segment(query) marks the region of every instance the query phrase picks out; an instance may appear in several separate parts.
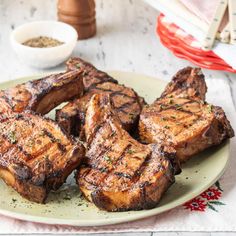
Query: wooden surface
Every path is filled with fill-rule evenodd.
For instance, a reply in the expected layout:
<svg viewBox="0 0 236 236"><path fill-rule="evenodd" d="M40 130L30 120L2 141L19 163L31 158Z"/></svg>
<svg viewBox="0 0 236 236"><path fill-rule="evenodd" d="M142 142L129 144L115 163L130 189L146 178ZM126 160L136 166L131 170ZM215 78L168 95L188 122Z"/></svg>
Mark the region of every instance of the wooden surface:
<svg viewBox="0 0 236 236"><path fill-rule="evenodd" d="M142 73L164 79L169 80L176 71L184 66L191 65L189 62L176 58L166 49L161 44L156 36L155 29L158 12L142 1L140 0L97 0L97 34L94 38L83 41L79 41L73 55L81 57L91 62L101 69L132 71ZM10 32L17 26L29 21L38 20L56 20L56 0L0 0L0 81L12 79L17 77L41 73L42 71L24 66L16 57L11 47L9 40ZM228 81L231 87L232 96L236 104L236 75L231 73L203 70L207 78L221 77ZM197 235L206 236L215 235L222 236L226 233L183 233L179 232L167 233L151 233L135 233L113 234L114 235L145 236L156 235L174 236L178 235L183 236L189 235L193 236ZM46 72L62 70L65 67L63 65L42 72ZM236 235L233 233L227 233L227 235Z"/></svg>

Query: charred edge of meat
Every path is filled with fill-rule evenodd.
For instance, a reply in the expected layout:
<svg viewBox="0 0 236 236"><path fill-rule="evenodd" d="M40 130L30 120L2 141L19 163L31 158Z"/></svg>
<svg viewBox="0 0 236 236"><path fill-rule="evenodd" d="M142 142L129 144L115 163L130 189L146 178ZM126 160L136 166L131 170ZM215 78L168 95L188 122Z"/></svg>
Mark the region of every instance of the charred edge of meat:
<svg viewBox="0 0 236 236"><path fill-rule="evenodd" d="M48 112L55 107L61 103L81 95L83 92L83 88L82 73L79 71L73 70L75 71L70 71L62 73L50 75L39 79L30 81L5 90L2 97L8 104L11 108L11 109L15 111L15 105L18 104L22 107L20 111L17 110L16 112L21 112L24 110L31 110L39 112L43 114ZM51 96L50 103L46 105L45 111L39 111L38 108L41 104L44 98L48 97L46 96ZM52 92L56 92L61 90L65 90L65 95L69 96L67 100L62 100L62 96L53 96ZM28 96L28 100L20 100L20 97L17 96L19 94L21 97L21 93L28 93L24 96ZM67 90L71 90L72 87L75 91L74 94L67 93ZM11 96L12 91L18 93L18 94Z"/></svg>
<svg viewBox="0 0 236 236"><path fill-rule="evenodd" d="M180 163L177 157L176 151L173 147L169 146L165 146L158 144L154 144L157 145L159 147L160 153L163 157L168 158L173 168L175 176L176 175L177 175L181 173L182 172ZM153 147L153 144L152 145Z"/></svg>
<svg viewBox="0 0 236 236"><path fill-rule="evenodd" d="M113 78L106 73L97 69L97 68L88 62L85 61L80 58L70 58L66 63L68 71L69 70L78 70L83 73L84 79L84 80L88 79L91 80L91 81L96 79L98 81L93 83L88 87L85 86L86 91L90 90L92 88L96 87L98 84L106 82L111 82L116 84L119 82Z"/></svg>
<svg viewBox="0 0 236 236"><path fill-rule="evenodd" d="M165 90L162 94L161 97L163 97L167 96L171 93L177 91L175 90L180 90L179 93L180 93L189 88L193 89L194 93L189 95L191 96L198 97L202 99L203 100L205 100L205 95L207 91L207 87L205 81L204 76L200 68L197 68L187 67L183 69L182 69L176 73L176 74L172 79L172 81L166 86Z"/></svg>
<svg viewBox="0 0 236 236"><path fill-rule="evenodd" d="M215 115L217 120L219 121L218 128L219 133L223 135L222 139L224 140L225 139L234 137L235 135L234 131L231 125L229 120L228 120L224 111L221 107L217 106L213 106L213 111Z"/></svg>

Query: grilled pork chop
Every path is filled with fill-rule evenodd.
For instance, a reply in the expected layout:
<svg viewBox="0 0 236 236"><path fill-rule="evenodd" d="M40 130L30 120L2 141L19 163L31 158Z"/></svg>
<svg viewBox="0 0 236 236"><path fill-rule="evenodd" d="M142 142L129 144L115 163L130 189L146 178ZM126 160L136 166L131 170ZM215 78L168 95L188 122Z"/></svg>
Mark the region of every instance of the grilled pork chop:
<svg viewBox="0 0 236 236"><path fill-rule="evenodd" d="M64 106L61 110L57 110L56 115L56 119L59 124L69 133L73 133L74 135L78 135L81 131L85 122L85 115L88 103L92 96L95 94L103 93L110 94L112 100L116 111L120 119L123 126L126 130L130 131L138 121L138 117L142 109L143 104L140 104L137 94L135 93L133 89L125 87L126 86L116 84L109 82L105 82L96 86L96 88L92 89L88 92L82 97L71 102Z"/></svg>
<svg viewBox="0 0 236 236"><path fill-rule="evenodd" d="M76 70L63 73L51 75L37 80L30 81L2 91L0 91L0 100L1 104L0 111L0 115L5 114L9 112L21 112L25 110L31 110L43 114L47 113L58 105L73 98L77 96L81 96L83 92L83 82L81 72Z"/></svg>
<svg viewBox="0 0 236 236"><path fill-rule="evenodd" d="M117 211L136 210L152 208L156 206L164 193L174 181L174 168L171 161L175 159L175 153L172 153L172 149L164 148L164 146L155 145L145 145L141 144L135 140L123 129L119 119L113 110L110 102L109 95L101 94L95 94L92 98L89 103L86 115L85 131L87 143L87 153L83 164L78 171L77 178L77 182L82 192L88 200L94 202L95 205L101 209L109 211Z"/></svg>
<svg viewBox="0 0 236 236"><path fill-rule="evenodd" d="M138 96L136 92L132 89L116 83L118 82L112 78L104 72L99 71L95 67L79 58L73 58L67 62L68 69L79 69L84 76L84 85L86 92L83 97L73 100L75 101L70 102L61 109L57 111L56 116L57 121L68 133L82 137L83 132L82 131L85 120L86 106L89 101L94 94L101 93L105 93L110 94L112 101L124 128L130 132L137 123L138 118L142 108L145 103L144 99Z"/></svg>
<svg viewBox="0 0 236 236"><path fill-rule="evenodd" d="M31 201L39 203L44 203L50 190L56 190L63 184L69 174L76 168L77 168L84 154L84 148L81 144L76 142L66 135L56 123L51 120L28 112L18 114L13 114L8 117L0 118L0 177L9 185L24 197Z"/></svg>
<svg viewBox="0 0 236 236"><path fill-rule="evenodd" d="M203 100L205 98L206 86L205 82L201 74L200 69L190 68L186 68L177 73L177 74L167 87L165 91L160 98L156 100L153 104L144 108L140 116L139 127L139 133L141 141L145 143L165 143L173 146L176 150L180 162L184 162L190 158L193 155L211 146L220 144L224 140L234 136L234 132L222 109L222 108L209 104Z"/></svg>

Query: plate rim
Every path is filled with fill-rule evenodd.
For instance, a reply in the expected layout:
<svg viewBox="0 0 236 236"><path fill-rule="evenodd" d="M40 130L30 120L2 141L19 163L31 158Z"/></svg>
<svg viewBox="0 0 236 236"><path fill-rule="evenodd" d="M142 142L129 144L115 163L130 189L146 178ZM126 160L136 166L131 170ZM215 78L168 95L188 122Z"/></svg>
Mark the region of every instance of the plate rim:
<svg viewBox="0 0 236 236"><path fill-rule="evenodd" d="M181 197L183 198L175 199L174 203L169 204L169 206L164 205L158 208L154 208L149 210L147 210L140 215L139 214L131 215L133 214L128 215L123 219L122 217L114 218L108 218L108 220L104 219L93 219L89 221L78 218L78 220L72 219L63 219L52 217L47 217L31 215L25 213L21 213L8 210L0 209L0 214L12 218L26 221L36 223L40 223L50 225L78 226L84 227L91 226L101 226L112 225L144 219L152 216L160 214L180 206L186 202L196 197L203 192L213 185L224 173L229 163L230 157L230 152L231 144L230 146L231 140L226 140L224 144L227 149L227 157L223 167L222 167L221 171L216 174L215 178L205 184L203 188L199 189L196 189L191 192L191 199L190 199L188 195ZM160 83L167 84L167 81L157 78L153 76L147 75L141 73L124 71L116 70L106 70L107 73L114 74L120 74L129 75L136 76L134 75L145 77L151 79L158 80ZM0 85L5 85L12 82L16 82L20 80L24 80L28 81L27 79L31 80L34 79L49 75L48 73L42 73L38 74L30 75L26 76L22 76L15 79L1 82ZM60 71L56 71L50 73L51 74L62 72Z"/></svg>

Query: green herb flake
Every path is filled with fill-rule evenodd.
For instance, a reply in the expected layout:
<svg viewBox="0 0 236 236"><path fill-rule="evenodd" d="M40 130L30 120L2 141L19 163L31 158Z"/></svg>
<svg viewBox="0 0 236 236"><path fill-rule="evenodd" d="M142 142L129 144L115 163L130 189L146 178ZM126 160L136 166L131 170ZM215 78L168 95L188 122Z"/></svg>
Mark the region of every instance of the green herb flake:
<svg viewBox="0 0 236 236"><path fill-rule="evenodd" d="M108 156L104 156L104 158L108 163L112 164L112 161L110 157Z"/></svg>
<svg viewBox="0 0 236 236"><path fill-rule="evenodd" d="M162 110L166 108L164 104L161 104L160 107L161 111Z"/></svg>
<svg viewBox="0 0 236 236"><path fill-rule="evenodd" d="M107 168L105 167L101 167L103 168L98 169L103 173L107 172Z"/></svg>
<svg viewBox="0 0 236 236"><path fill-rule="evenodd" d="M8 138L11 143L14 144L17 142L16 135L15 131L10 131L8 134Z"/></svg>
<svg viewBox="0 0 236 236"><path fill-rule="evenodd" d="M26 146L31 147L33 147L34 143L35 145L35 140L33 139L29 139L27 144L26 145Z"/></svg>
<svg viewBox="0 0 236 236"><path fill-rule="evenodd" d="M174 103L173 99L170 99L169 104L173 104Z"/></svg>
<svg viewBox="0 0 236 236"><path fill-rule="evenodd" d="M166 125L164 127L165 129L169 129L170 127Z"/></svg>
<svg viewBox="0 0 236 236"><path fill-rule="evenodd" d="M81 68L81 64L79 63L77 63L76 66L79 70Z"/></svg>
<svg viewBox="0 0 236 236"><path fill-rule="evenodd" d="M39 137L44 137L45 135L45 131L43 129L41 132L40 130Z"/></svg>
<svg viewBox="0 0 236 236"><path fill-rule="evenodd" d="M61 143L61 140L59 139L55 139L55 142L60 143Z"/></svg>
<svg viewBox="0 0 236 236"><path fill-rule="evenodd" d="M213 106L209 104L207 107L209 113L211 113L212 112Z"/></svg>
<svg viewBox="0 0 236 236"><path fill-rule="evenodd" d="M18 199L12 198L12 202L15 203L17 200Z"/></svg>
<svg viewBox="0 0 236 236"><path fill-rule="evenodd" d="M176 119L176 117L172 115L171 117L172 119Z"/></svg>
<svg viewBox="0 0 236 236"><path fill-rule="evenodd" d="M126 152L129 154L133 154L134 152L134 151L130 149Z"/></svg>
<svg viewBox="0 0 236 236"><path fill-rule="evenodd" d="M133 113L129 113L129 118L131 119L135 118L135 114Z"/></svg>
<svg viewBox="0 0 236 236"><path fill-rule="evenodd" d="M168 119L165 117L161 117L161 121L166 121Z"/></svg>
<svg viewBox="0 0 236 236"><path fill-rule="evenodd" d="M182 110L182 106L179 104L175 104L175 108L178 110Z"/></svg>

